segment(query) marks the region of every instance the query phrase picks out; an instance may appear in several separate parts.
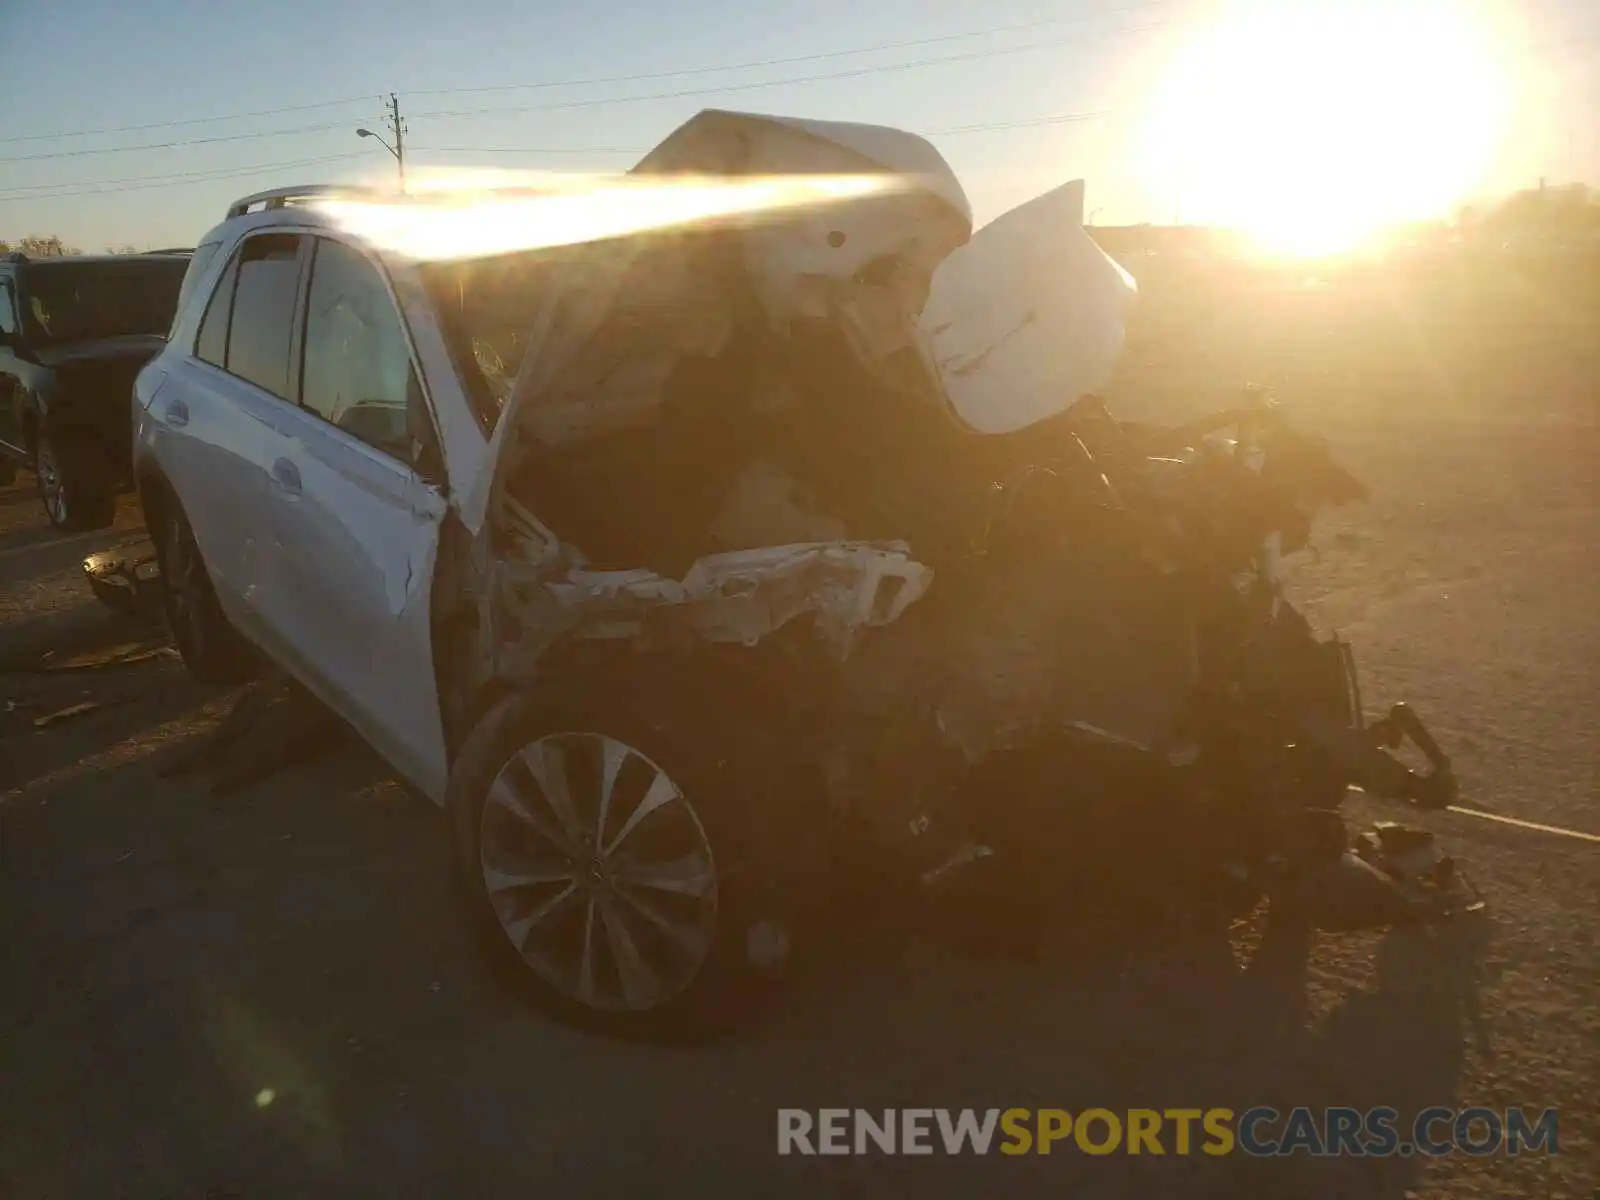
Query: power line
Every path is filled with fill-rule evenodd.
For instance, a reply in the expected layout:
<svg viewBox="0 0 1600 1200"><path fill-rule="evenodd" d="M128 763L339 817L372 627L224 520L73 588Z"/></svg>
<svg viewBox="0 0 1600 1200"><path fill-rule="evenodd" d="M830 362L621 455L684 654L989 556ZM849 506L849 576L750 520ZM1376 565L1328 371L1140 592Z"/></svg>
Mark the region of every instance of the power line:
<svg viewBox="0 0 1600 1200"><path fill-rule="evenodd" d="M353 159L364 155L354 152L174 176L136 177L122 181L102 181L108 183L121 183L127 186L96 187L81 191L59 191L41 195L0 195L0 202L68 198L133 191L182 183L203 183L324 162ZM1112 110L1107 109L953 127L925 132L922 136L932 138L1090 121L1109 115ZM408 152L489 154L500 153L545 154L613 154L642 155L652 147L574 147L552 148L513 147L426 147L408 146ZM35 186L71 188L78 185L63 184Z"/></svg>
<svg viewBox="0 0 1600 1200"><path fill-rule="evenodd" d="M499 113L541 112L677 99L835 80L1001 56L1086 41L1096 41L1155 30L1170 23L1164 20L1147 24L1102 31L1092 31L1014 45L822 73L631 96L591 98L534 105L497 105L471 109L427 111L415 114L420 119L452 119ZM622 76L585 82L625 82L685 74L699 74L717 67L637 76ZM863 52L846 51L745 64L750 67L803 61ZM453 92L574 86L578 84L538 83L479 89L448 89ZM1583 45L1596 38L1570 38L1528 47L1535 50L1556 46ZM1104 16L1173 2L1170 0L1152 0L1149 4L1104 11ZM970 34L901 43L905 46L978 35ZM413 92L408 95L437 94L447 90L441 89L435 93Z"/></svg>
<svg viewBox="0 0 1600 1200"><path fill-rule="evenodd" d="M131 177L141 182L130 182L122 186L95 187L75 191L69 190L38 194L17 195L13 194L0 195L0 203L62 199L118 193L182 185L213 182L270 173L294 167L367 157L362 151L351 151L343 153L235 168L226 168L166 177ZM62 184L35 186L70 188L80 185Z"/></svg>
<svg viewBox="0 0 1600 1200"><path fill-rule="evenodd" d="M165 149L248 140L274 136L286 136L348 128L348 122L332 123L183 140L116 147L52 152L0 158L0 164L4 164L64 158Z"/></svg>
<svg viewBox="0 0 1600 1200"><path fill-rule="evenodd" d="M415 114L418 119L451 119L498 113L521 113L541 111L558 111L621 104L687 98L827 81L921 68L949 63L972 61L1042 49L1078 42L1145 32L1161 27L1164 21L1147 25L1102 32L1088 37L1080 35L1030 42L1018 45L839 71L669 92L661 92L623 97L609 97L568 101L537 105L493 106L475 109L424 112Z"/></svg>
<svg viewBox="0 0 1600 1200"><path fill-rule="evenodd" d="M1080 34L970 52L777 79L623 97L605 97L537 105L492 106L468 110L426 112L414 114L418 118L453 119L498 113L515 113L562 110L693 97L820 82L917 69L949 63L980 60L1084 41L1143 32L1159 27L1162 22L1087 35ZM0 158L0 164L174 148L343 129L343 122L117 147L50 152Z"/></svg>
<svg viewBox="0 0 1600 1200"><path fill-rule="evenodd" d="M1176 0L1147 0L1145 2L1065 17L1052 18L945 35L883 43L862 47L821 52L803 55L758 59L739 63L563 81L550 81L457 88L413 89L406 92L407 96L447 95L605 85L666 79L797 64L942 43L1030 30L1081 21L1085 16L1112 16L1171 4Z"/></svg>
<svg viewBox="0 0 1600 1200"><path fill-rule="evenodd" d="M1028 30L1080 20L1084 16L1112 16L1170 4L1176 0L1147 0L1143 3L1078 15L841 50L657 72L463 88L417 89L400 93L409 96L470 94L604 85L711 74L832 59ZM863 68L850 71L652 95L595 99L547 106L499 107L417 114L442 119L505 112L543 111L598 105L639 102L804 83L996 56L1080 40L1074 37L953 56ZM0 137L0 145L190 126L309 111L369 101L376 97L361 95L253 111L102 128ZM92 155L168 149L274 136L290 136L345 128L342 122L175 141L0 158L0 164ZM1593 44L1600 36L1581 36L1547 40L1522 47L1533 52ZM1166 21L1112 32L1105 37L1156 29Z"/></svg>
<svg viewBox="0 0 1600 1200"><path fill-rule="evenodd" d="M59 189L149 182L157 184L203 178L216 175L224 176L237 172L287 168L358 156L360 151L345 152L270 163L251 164L235 167L213 167L187 172L132 176L101 180L67 181L46 184L24 185L0 189L7 193L51 191Z"/></svg>
<svg viewBox="0 0 1600 1200"><path fill-rule="evenodd" d="M802 55L751 60L743 62L609 76L470 87L415 89L401 92L405 96L484 94L506 91L598 86L686 77L811 62L1025 31L1081 21L1084 17L1111 16L1172 4L1176 0L1144 0L1144 2L1084 13L923 38L895 41ZM124 133L258 118L366 102L381 98L374 93L245 112L187 118L120 126L0 137L2 144Z"/></svg>
<svg viewBox="0 0 1600 1200"><path fill-rule="evenodd" d="M251 112L176 119L115 127L0 137L0 144L144 131L156 129L240 120L314 110L371 101L377 98L374 94L281 107Z"/></svg>

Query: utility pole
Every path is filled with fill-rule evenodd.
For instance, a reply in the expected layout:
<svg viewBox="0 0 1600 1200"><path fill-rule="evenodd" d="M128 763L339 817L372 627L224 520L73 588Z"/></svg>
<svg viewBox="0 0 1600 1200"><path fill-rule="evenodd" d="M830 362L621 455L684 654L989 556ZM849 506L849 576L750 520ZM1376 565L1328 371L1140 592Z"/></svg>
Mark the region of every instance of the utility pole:
<svg viewBox="0 0 1600 1200"><path fill-rule="evenodd" d="M359 137L375 139L395 158L398 168L400 191L404 194L406 187L404 153L404 136L407 130L401 115L397 97L394 93L390 93L388 102L385 106L385 126L391 134L393 139L392 144L368 128L358 128L356 132Z"/></svg>
<svg viewBox="0 0 1600 1200"><path fill-rule="evenodd" d="M400 99L390 90L389 97L389 128L395 133L395 162L400 168L400 190L405 190L405 123L400 116Z"/></svg>
<svg viewBox="0 0 1600 1200"><path fill-rule="evenodd" d="M400 189L402 193L406 190L404 151L404 136L406 129L401 113L396 93L390 92L387 121L394 137L394 148L398 169Z"/></svg>

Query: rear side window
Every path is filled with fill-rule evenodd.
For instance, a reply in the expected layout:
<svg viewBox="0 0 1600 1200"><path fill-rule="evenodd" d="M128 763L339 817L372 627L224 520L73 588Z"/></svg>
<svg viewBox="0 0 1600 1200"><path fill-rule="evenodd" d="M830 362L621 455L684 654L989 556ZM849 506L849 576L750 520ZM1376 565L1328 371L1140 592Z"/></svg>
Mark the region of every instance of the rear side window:
<svg viewBox="0 0 1600 1200"><path fill-rule="evenodd" d="M14 334L18 332L18 324L15 306L15 293L11 279L0 279L0 332Z"/></svg>
<svg viewBox="0 0 1600 1200"><path fill-rule="evenodd" d="M200 244L193 253L181 284L174 313L172 329L169 329L169 338L183 314L199 282L220 248L221 241L212 241Z"/></svg>
<svg viewBox="0 0 1600 1200"><path fill-rule="evenodd" d="M249 238L240 251L228 337L225 370L281 398L292 399L289 383L290 351L300 270L299 236L274 234Z"/></svg>

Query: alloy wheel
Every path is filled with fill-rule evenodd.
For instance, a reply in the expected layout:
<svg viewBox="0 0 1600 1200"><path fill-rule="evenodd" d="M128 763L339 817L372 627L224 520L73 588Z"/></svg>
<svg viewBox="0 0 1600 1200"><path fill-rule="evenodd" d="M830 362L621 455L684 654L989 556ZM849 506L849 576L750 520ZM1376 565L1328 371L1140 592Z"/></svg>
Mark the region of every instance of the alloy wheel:
<svg viewBox="0 0 1600 1200"><path fill-rule="evenodd" d="M483 885L500 926L525 963L564 997L587 1008L615 1012L642 1012L662 1006L689 988L711 953L717 923L718 875L709 840L692 805L669 775L643 752L615 738L589 731L547 735L514 753L491 784L480 822L479 853Z"/></svg>

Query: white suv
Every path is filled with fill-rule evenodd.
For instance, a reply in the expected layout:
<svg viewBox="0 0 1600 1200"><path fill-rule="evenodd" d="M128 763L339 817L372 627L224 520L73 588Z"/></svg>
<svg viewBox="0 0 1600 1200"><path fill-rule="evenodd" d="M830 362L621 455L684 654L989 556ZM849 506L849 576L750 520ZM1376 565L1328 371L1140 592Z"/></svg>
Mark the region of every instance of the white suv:
<svg viewBox="0 0 1600 1200"><path fill-rule="evenodd" d="M731 410L667 428L662 397L676 386L695 402L721 393L681 375L682 363L729 361L730 330L753 313L764 330L828 316L878 365L899 363L917 314L940 308L947 396L973 429L995 433L1045 416L1032 392L1014 414L978 388L973 345L958 345L963 311L993 325L1026 300L1022 332L989 330L1011 353L1046 348L1063 396L1090 390L1059 378L1061 362L1107 368L1119 345L1125 276L1077 230L1054 241L1086 260L1109 307L1092 308L1077 274L1071 354L1036 296L1000 303L981 264L965 261L961 275L980 295L968 307L927 292L933 269L971 238L970 209L954 174L926 141L893 129L704 112L673 133L639 171L720 173L732 183L764 171L878 180L868 191L771 222L737 220L568 248L431 261L383 221L352 222L349 204L391 216L427 210L425 202L322 188L280 189L240 200L196 248L168 346L138 377L134 407L134 475L160 560L169 622L189 670L203 680L237 679L264 652L352 724L408 781L449 810L462 870L489 941L539 999L568 1017L646 1030L723 1014L730 984L783 962L797 878L816 868L825 813L813 744L796 732L802 701L757 664L834 661L804 646L848 648L867 627L893 624L928 588L932 572L900 543L850 536L814 514L769 521L781 506L754 505L765 535L713 512L724 465L742 497L767 477L726 457ZM662 531L707 516L686 539Z"/></svg>

